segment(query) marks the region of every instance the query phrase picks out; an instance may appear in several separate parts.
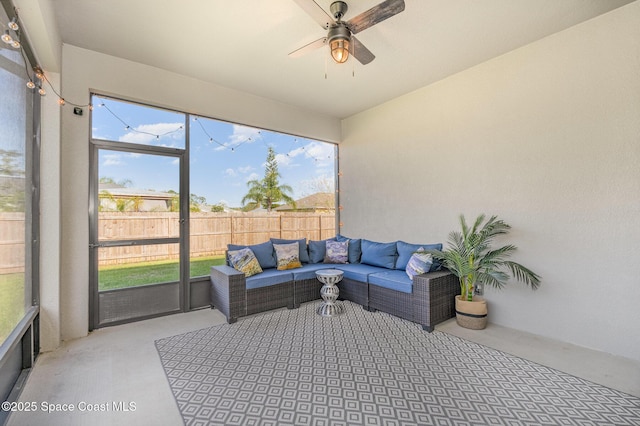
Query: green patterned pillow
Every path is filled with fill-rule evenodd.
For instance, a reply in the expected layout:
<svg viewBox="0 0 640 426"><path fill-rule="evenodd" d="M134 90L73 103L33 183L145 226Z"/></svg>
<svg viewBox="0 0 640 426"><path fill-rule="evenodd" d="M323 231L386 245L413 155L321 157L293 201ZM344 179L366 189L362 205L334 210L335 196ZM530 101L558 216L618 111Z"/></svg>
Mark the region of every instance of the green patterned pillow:
<svg viewBox="0 0 640 426"><path fill-rule="evenodd" d="M263 272L263 271L259 263L252 250L248 248L244 248L242 249L228 252L230 262L233 268L244 273L246 277L249 277Z"/></svg>
<svg viewBox="0 0 640 426"><path fill-rule="evenodd" d="M285 270L298 268L302 267L302 265L299 256L299 242L292 242L294 243L282 244L273 244L275 250L277 262L277 270Z"/></svg>

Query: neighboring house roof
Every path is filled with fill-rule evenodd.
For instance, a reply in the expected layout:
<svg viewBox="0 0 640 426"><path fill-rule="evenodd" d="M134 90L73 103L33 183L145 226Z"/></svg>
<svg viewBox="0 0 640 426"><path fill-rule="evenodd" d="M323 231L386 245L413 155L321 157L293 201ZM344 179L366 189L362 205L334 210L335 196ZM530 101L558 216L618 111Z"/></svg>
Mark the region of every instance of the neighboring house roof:
<svg viewBox="0 0 640 426"><path fill-rule="evenodd" d="M307 211L330 210L335 210L335 193L319 192L302 198L296 201L296 205L295 208L289 204L278 207L274 210L281 211Z"/></svg>
<svg viewBox="0 0 640 426"><path fill-rule="evenodd" d="M130 200L141 199L141 204L137 207L138 211L165 211L169 210L171 201L179 194L125 187L115 184L99 183L99 194L108 193L111 199L101 196L100 199L100 205L107 210L114 210L117 204L112 200L121 199Z"/></svg>
<svg viewBox="0 0 640 426"><path fill-rule="evenodd" d="M99 192L107 191L110 194L115 198L120 197L126 198L139 197L146 199L160 199L169 200L179 195L175 193L163 192L148 190L124 187L113 184L99 184Z"/></svg>

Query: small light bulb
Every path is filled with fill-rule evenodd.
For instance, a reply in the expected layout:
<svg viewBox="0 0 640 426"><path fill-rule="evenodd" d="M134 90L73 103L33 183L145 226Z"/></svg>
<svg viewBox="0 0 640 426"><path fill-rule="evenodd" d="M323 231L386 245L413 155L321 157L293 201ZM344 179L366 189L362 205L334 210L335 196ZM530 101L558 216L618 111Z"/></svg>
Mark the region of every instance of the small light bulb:
<svg viewBox="0 0 640 426"><path fill-rule="evenodd" d="M17 18L14 17L8 24L8 26L11 30L16 31L20 30L19 29L19 27L17 23Z"/></svg>
<svg viewBox="0 0 640 426"><path fill-rule="evenodd" d="M64 98L60 98L58 101L58 102L60 106L64 106L66 102L65 102Z"/></svg>
<svg viewBox="0 0 640 426"><path fill-rule="evenodd" d="M29 80L26 84L26 86L30 89L34 89L36 87L35 83L31 80Z"/></svg>
<svg viewBox="0 0 640 426"><path fill-rule="evenodd" d="M39 88L38 92L41 96L45 96L46 94L46 92L44 88Z"/></svg>
<svg viewBox="0 0 640 426"><path fill-rule="evenodd" d="M0 38L3 42L7 44L11 44L13 41L13 39L9 33L9 30L6 30L5 32Z"/></svg>
<svg viewBox="0 0 640 426"><path fill-rule="evenodd" d="M42 80L44 79L44 75L42 70L40 69L36 69L35 71L35 75L38 79Z"/></svg>
<svg viewBox="0 0 640 426"><path fill-rule="evenodd" d="M12 43L11 41L11 46L14 48L19 49L21 46L21 44L19 40L13 39Z"/></svg>

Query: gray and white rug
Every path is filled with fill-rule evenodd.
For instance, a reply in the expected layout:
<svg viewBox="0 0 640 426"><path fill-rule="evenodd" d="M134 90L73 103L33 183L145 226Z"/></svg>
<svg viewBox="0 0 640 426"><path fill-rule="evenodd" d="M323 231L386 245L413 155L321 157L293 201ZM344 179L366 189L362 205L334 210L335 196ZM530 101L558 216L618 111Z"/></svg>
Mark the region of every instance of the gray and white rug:
<svg viewBox="0 0 640 426"><path fill-rule="evenodd" d="M360 306L345 302L346 314L328 319L315 314L316 302L310 302L294 310L279 310L243 318L233 325L225 324L157 340L156 346L170 385L186 425L579 425L640 425L640 398L635 397L441 332L425 333L420 326L386 314L365 312Z"/></svg>

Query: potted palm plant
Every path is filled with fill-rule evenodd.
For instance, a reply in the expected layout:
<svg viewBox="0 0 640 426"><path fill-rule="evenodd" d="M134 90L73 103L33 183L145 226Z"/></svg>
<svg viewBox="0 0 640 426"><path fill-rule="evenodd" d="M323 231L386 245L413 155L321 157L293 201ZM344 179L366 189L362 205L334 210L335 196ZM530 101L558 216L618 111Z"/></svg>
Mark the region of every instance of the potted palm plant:
<svg viewBox="0 0 640 426"><path fill-rule="evenodd" d="M478 216L473 226L469 227L461 214L460 219L461 230L450 232L446 249L442 250L430 250L434 258L438 260L459 279L461 294L456 297L456 319L458 324L466 328L481 329L486 326L487 318L486 300L474 293L481 292L482 286L488 285L499 289L505 286L511 276L535 290L540 286L540 277L535 273L521 264L508 260L511 255L517 248L510 244L494 249L492 245L496 236L507 234L511 226L494 216L485 221L485 215Z"/></svg>

